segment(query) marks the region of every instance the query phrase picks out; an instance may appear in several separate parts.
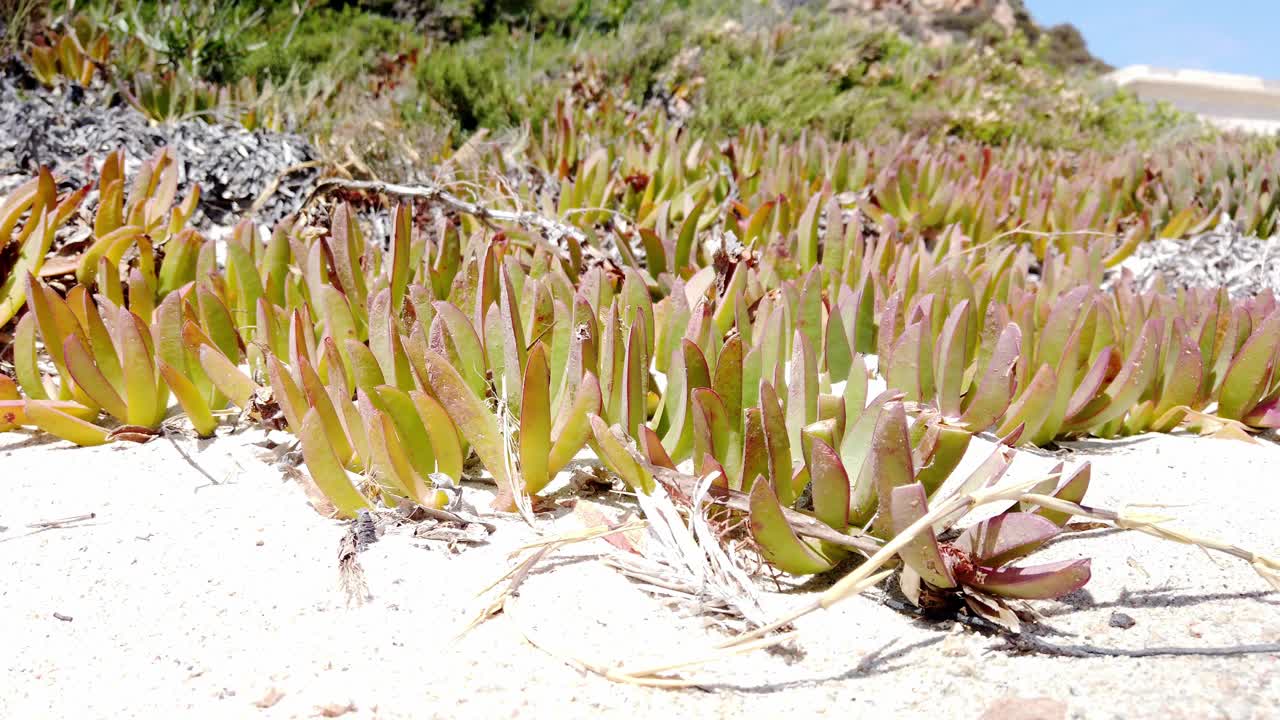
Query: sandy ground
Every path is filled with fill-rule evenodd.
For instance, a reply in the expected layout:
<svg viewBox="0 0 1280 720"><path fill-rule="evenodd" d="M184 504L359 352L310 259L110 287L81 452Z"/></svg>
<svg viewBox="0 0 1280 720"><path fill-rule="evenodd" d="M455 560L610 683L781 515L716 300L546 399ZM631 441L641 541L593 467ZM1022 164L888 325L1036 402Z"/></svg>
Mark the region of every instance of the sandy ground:
<svg viewBox="0 0 1280 720"><path fill-rule="evenodd" d="M337 583L336 559L346 525L317 516L296 484L262 460L256 431L205 442L181 442L199 470L166 441L83 449L22 434L0 434L0 552L6 567L0 590L0 718L309 717L340 712L347 718L451 718L540 717L579 718L843 716L997 718L1274 717L1280 704L1280 655L1050 658L1010 653L1002 641L951 623L925 623L864 595L799 623L801 658L757 652L692 671L702 687L675 691L620 685L577 669L525 640L529 636L552 651L606 665L683 658L724 638L704 622L650 596L596 558L612 548L599 540L553 555L527 580L510 611L455 639L484 603L475 595L509 568L508 553L531 539L577 526L571 513L532 528L504 519L488 544L455 555L396 528L360 555L373 600L350 608ZM1042 554L1047 559L1093 556L1094 580L1062 602L1039 602L1045 641L1091 649L1230 648L1280 641L1280 598L1243 563L1143 536L1091 533L1056 543ZM1163 502L1191 528L1259 550L1280 550L1275 474L1280 447L1223 440L1154 436L1120 442L1078 444L1061 459L1094 462L1093 505ZM32 534L29 523L91 512L94 521ZM1043 472L1059 458L1020 452L1013 475ZM769 611L782 612L806 601L804 591L766 595ZM1133 618L1130 629L1111 626L1114 612Z"/></svg>

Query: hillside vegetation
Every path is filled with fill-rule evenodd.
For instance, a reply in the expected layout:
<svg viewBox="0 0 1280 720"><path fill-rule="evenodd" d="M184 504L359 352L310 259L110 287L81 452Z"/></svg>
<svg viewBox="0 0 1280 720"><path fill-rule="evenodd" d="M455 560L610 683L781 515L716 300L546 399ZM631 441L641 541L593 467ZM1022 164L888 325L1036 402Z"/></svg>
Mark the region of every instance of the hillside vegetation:
<svg viewBox="0 0 1280 720"><path fill-rule="evenodd" d="M939 20L957 39L937 47L880 18L829 12L819 3L765 3L748 0L661 0L641 3L630 0L461 0L424 4L429 10L402 10L419 4L402 2L210 3L94 2L74 4L52 20L74 20L83 37L108 34L114 49L108 63L121 85L171 96L157 116L222 109L242 115L252 124L325 136L376 110L382 127L393 126L420 152L458 145L476 131L541 126L561 101L612 113L659 107L671 121L715 140L755 125L790 136L816 131L833 138L887 139L900 135L1077 150L1151 145L1205 134L1196 123L1166 107L1152 107L1102 86L1095 77L1099 63L1062 27L1040 32L1027 18L1011 32L974 13Z"/></svg>

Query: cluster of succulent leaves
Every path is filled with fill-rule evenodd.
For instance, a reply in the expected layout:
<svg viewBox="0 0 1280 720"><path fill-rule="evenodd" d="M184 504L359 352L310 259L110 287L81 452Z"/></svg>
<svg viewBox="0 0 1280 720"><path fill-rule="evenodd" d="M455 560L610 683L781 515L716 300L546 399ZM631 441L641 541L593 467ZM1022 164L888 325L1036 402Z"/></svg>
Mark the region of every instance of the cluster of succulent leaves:
<svg viewBox="0 0 1280 720"><path fill-rule="evenodd" d="M1276 426L1280 313L1270 296L1235 303L1222 292L1136 293L1124 279L1100 289L1110 246L1094 240L1063 247L1006 239L975 243L957 223L932 238L854 201L846 208L834 186L800 181L808 171L779 145L743 140L721 151L738 171L697 178L674 134L650 146L627 142L616 150L631 179L617 180L608 150L583 148L567 115L536 153L559 180L558 197L531 193L525 201L573 224L553 234L405 204L389 209L387 238L368 235L357 212L340 203L325 216L285 219L269 233L246 218L219 247L189 226L199 189L178 203L178 161L163 150L127 179L119 152L105 158L97 185L60 195L47 169L0 204L0 236L18 257L0 285L0 323L12 320L15 379L0 387L2 422L35 427L82 445L148 437L169 417L171 395L198 435L211 435L230 413L296 433L310 474L342 516L377 503L440 506L473 457L500 488L498 506L511 509L540 492L585 448L636 492L649 492L664 472L691 468L742 499L761 555L788 573L824 572L848 554L851 537L891 538L924 514L980 431L995 430L1008 445L1074 435L1166 430L1209 413L1256 427ZM930 596L950 592L991 617L1009 612L1002 598L1052 597L1079 587L1088 577L1087 562L1028 568L1005 567L1054 535L1067 517L1022 507L940 545L926 536L901 554ZM89 223L92 240L70 266L44 266L55 236L76 222ZM1003 446L955 491L962 493L995 484L1011 459ZM1041 491L1075 502L1088 486L1087 468L1061 480L1059 468ZM875 355L888 390L872 396L868 355ZM754 185L778 194L753 209ZM815 173L841 160L818 151ZM75 278L62 293L41 278ZM807 537L796 517L827 530ZM604 207L623 208L635 221L623 221Z"/></svg>
<svg viewBox="0 0 1280 720"><path fill-rule="evenodd" d="M669 103L634 107L624 93L594 91L610 74L588 60L572 93L545 101L547 116L510 143L469 145L452 165L457 187L496 189L475 198L495 209L536 211L566 231L533 230L436 206L348 207L287 219L268 231L247 218L217 244L189 225L200 195L195 187L179 202L179 161L162 151L127 180L119 153L105 157L97 185L62 194L46 169L0 203L0 327L12 327L14 378L0 376L0 428L31 426L81 445L150 437L170 418L174 401L197 434L208 436L234 414L297 435L310 476L342 516L376 504L443 505L442 488L481 468L500 487L498 506L510 509L545 491L575 456L587 451L635 492L648 492L672 470L714 477L718 493L734 499L761 554L780 570L803 574L829 571L855 549L899 535L925 516L929 503L996 484L1012 459L1006 446L1088 435L1104 437L1213 422L1249 430L1280 427L1280 309L1270 295L1237 302L1220 290L1138 291L1117 266L1149 237L1184 237L1229 217L1247 231L1269 235L1276 224L1276 162L1267 142L1170 143L1148 152L1059 152L999 137L1004 146L894 138L834 141L820 134L775 132L753 123L723 140L675 121ZM1088 581L1088 561L1010 568L1057 534L1068 516L1015 506L949 540L925 531L902 550L903 590L918 603L961 598L978 613L1008 622L1008 599L1056 597ZM219 108L261 92L258 84L220 85L184 72L128 74L131 101L157 120ZM93 82L115 44L98 24L83 21L26 54L42 82ZM1088 486L1088 466L1068 474L1058 467L1036 491L1078 503ZM989 459L965 479L953 477L975 434L991 431L1003 440ZM57 240L80 222L92 239L71 265L45 262ZM670 101L690 78L663 77ZM370 232L370 211L389 229Z"/></svg>

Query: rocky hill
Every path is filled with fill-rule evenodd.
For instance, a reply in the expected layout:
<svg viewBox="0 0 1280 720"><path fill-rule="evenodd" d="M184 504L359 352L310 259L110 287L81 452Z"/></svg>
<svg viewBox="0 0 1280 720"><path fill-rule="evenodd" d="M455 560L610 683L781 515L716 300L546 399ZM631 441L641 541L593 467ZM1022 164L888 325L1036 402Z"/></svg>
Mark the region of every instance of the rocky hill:
<svg viewBox="0 0 1280 720"><path fill-rule="evenodd" d="M907 34L931 44L944 44L986 34L1020 32L1034 43L1044 40L1048 43L1048 57L1061 67L1081 67L1101 71L1111 69L1106 63L1091 54L1080 31L1069 23L1045 27L1038 24L1022 0L831 0L828 9L836 14L869 16L891 23Z"/></svg>

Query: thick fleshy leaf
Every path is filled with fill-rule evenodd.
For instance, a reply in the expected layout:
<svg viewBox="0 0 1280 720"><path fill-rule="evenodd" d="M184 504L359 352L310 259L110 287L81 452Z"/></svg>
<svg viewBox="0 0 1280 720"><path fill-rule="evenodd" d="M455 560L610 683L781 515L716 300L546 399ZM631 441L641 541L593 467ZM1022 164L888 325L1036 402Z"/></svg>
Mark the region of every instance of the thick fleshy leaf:
<svg viewBox="0 0 1280 720"><path fill-rule="evenodd" d="M358 509L368 507L368 501L352 484L342 463L334 453L324 423L316 409L307 410L298 434L301 441L304 459L311 475L316 484L334 505L341 517L353 517Z"/></svg>
<svg viewBox="0 0 1280 720"><path fill-rule="evenodd" d="M210 345L201 345L197 351L201 367L217 389L239 408L246 409L258 388L247 375L228 360L226 356Z"/></svg>
<svg viewBox="0 0 1280 720"><path fill-rule="evenodd" d="M586 372L576 390L573 403L553 428L551 435L553 441L548 460L548 473L554 474L564 467L587 442L591 436L590 415L599 414L602 409L602 403L599 385L594 373Z"/></svg>
<svg viewBox="0 0 1280 720"><path fill-rule="evenodd" d="M621 428L617 425L609 427L599 415L593 414L588 417L593 433L593 444L602 462L625 482L630 487L638 491L647 493L652 491L654 482L652 477L630 454L623 444Z"/></svg>
<svg viewBox="0 0 1280 720"><path fill-rule="evenodd" d="M361 343L348 339L346 343L346 354L350 361L355 387L360 388L374 387L385 383L385 379L378 361L368 347Z"/></svg>
<svg viewBox="0 0 1280 720"><path fill-rule="evenodd" d="M1267 391L1269 381L1275 370L1276 347L1280 344L1280 309L1273 313L1253 332L1232 361L1223 379L1218 399L1218 415L1230 419L1239 419L1250 410Z"/></svg>
<svg viewBox="0 0 1280 720"><path fill-rule="evenodd" d="M196 293L201 321L201 327L224 356L233 361L238 360L240 356L240 340L230 313L226 306L218 296L203 281L196 287Z"/></svg>
<svg viewBox="0 0 1280 720"><path fill-rule="evenodd" d="M65 342L63 346L64 361L75 382L94 402L120 421L125 422L127 415L127 406L95 364L91 355L78 335L72 334Z"/></svg>
<svg viewBox="0 0 1280 720"><path fill-rule="evenodd" d="M523 375L523 386L521 406L520 445L521 468L525 492L531 495L537 493L550 482L549 459L551 448L551 425L549 387L550 382L546 348L538 341L529 352Z"/></svg>
<svg viewBox="0 0 1280 720"><path fill-rule="evenodd" d="M307 399L307 405L318 412L322 425L329 436L333 452L341 463L345 465L350 461L354 451L339 414L317 373L305 357L297 358L298 365L295 370L300 381L300 386Z"/></svg>
<svg viewBox="0 0 1280 720"><path fill-rule="evenodd" d="M1185 325L1179 317L1173 321L1172 337L1163 372L1164 378L1157 406L1153 409L1153 415L1157 418L1164 416L1174 407L1198 405L1204 370L1200 350L1192 334L1185 331ZM1169 432L1177 425L1177 419L1173 422L1150 428L1158 432Z"/></svg>
<svg viewBox="0 0 1280 720"><path fill-rule="evenodd" d="M968 359L966 351L972 314L968 300L963 300L954 307L944 323L943 330L937 341L934 365L936 376L938 407L944 415L952 417L960 416L964 374Z"/></svg>
<svg viewBox="0 0 1280 720"><path fill-rule="evenodd" d="M121 309L116 329L120 354L127 407L126 423L154 428L163 420L167 404L167 395L162 395L160 390L164 385L159 384L155 371L153 345L148 328L141 318L129 311Z"/></svg>
<svg viewBox="0 0 1280 720"><path fill-rule="evenodd" d="M837 306L828 317L824 355L827 371L832 378L843 378L849 376L854 354L850 345L840 313L843 309Z"/></svg>
<svg viewBox="0 0 1280 720"><path fill-rule="evenodd" d="M844 531L848 526L850 499L850 486L848 477L836 451L826 442L810 435L807 453L807 466L812 484L812 493L815 516L821 521L838 530Z"/></svg>
<svg viewBox="0 0 1280 720"><path fill-rule="evenodd" d="M764 434L769 460L769 481L774 484L774 489L780 502L790 506L796 499L793 489L787 481L792 475L791 451L786 427L779 401L771 385L761 381L760 398Z"/></svg>
<svg viewBox="0 0 1280 720"><path fill-rule="evenodd" d="M16 398L18 399L0 399L0 424L22 425L33 424L27 418L26 410L30 402L40 402L46 409L53 409L81 420L90 421L98 417L100 412L98 408L87 407L75 401L40 400Z"/></svg>
<svg viewBox="0 0 1280 720"><path fill-rule="evenodd" d="M731 440L728 419L723 402L715 392L709 388L699 388L694 390L692 395L693 423L693 458L694 467L703 466L705 456L710 456L723 466L733 451L730 448ZM736 484L737 479L731 476L730 482Z"/></svg>
<svg viewBox="0 0 1280 720"><path fill-rule="evenodd" d="M380 480L382 485L396 495L412 499L416 502L420 493L416 492L421 482L414 472L404 448L397 435L394 423L386 413L374 408L371 401L361 413L367 445L365 470ZM369 396L361 391L362 399L367 401Z"/></svg>
<svg viewBox="0 0 1280 720"><path fill-rule="evenodd" d="M475 329L462 311L449 303L437 301L433 305L436 315L432 323L430 337L432 350L456 362L456 372L475 396L484 396L486 383L485 353Z"/></svg>
<svg viewBox="0 0 1280 720"><path fill-rule="evenodd" d="M866 460L865 472L869 472L873 479L878 499L878 514L874 529L876 535L886 540L894 535L893 509L890 503L893 488L915 483L905 410L901 402L888 402L878 416L871 440L871 448Z"/></svg>
<svg viewBox="0 0 1280 720"><path fill-rule="evenodd" d="M513 487L506 471L506 448L495 417L489 410L485 402L472 391L463 377L444 356L433 350L427 350L422 358L426 375L424 381L431 392L444 408L461 434L474 449L481 461L493 476L498 486L513 498L519 489ZM437 310L442 309L438 303Z"/></svg>
<svg viewBox="0 0 1280 720"><path fill-rule="evenodd" d="M37 400L47 399L48 395L38 368L35 341L36 322L34 313L28 312L22 316L15 327L12 344L14 369L18 382L28 397Z"/></svg>
<svg viewBox="0 0 1280 720"><path fill-rule="evenodd" d="M413 472L417 477L425 478L435 471L435 457L426 426L411 396L403 390L389 385L375 387L369 398L391 418L395 426L397 435L411 464Z"/></svg>
<svg viewBox="0 0 1280 720"><path fill-rule="evenodd" d="M455 481L461 481L464 463L463 448L459 433L444 407L434 398L420 390L413 390L409 393L426 428L435 459L436 471L442 473Z"/></svg>
<svg viewBox="0 0 1280 720"><path fill-rule="evenodd" d="M926 527L905 544L899 552L902 561L924 580L935 587L947 589L955 587L956 583L943 557L932 527ZM886 505L889 509L888 514L891 518L892 537L902 534L914 523L925 516L928 511L926 492L924 487L917 482L892 488Z"/></svg>
<svg viewBox="0 0 1280 720"><path fill-rule="evenodd" d="M907 327L895 342L891 354L892 362L885 370L886 386L902 391L909 400L924 401L928 399L921 396L921 366L924 326L918 322Z"/></svg>
<svg viewBox="0 0 1280 720"><path fill-rule="evenodd" d="M1017 324L1009 323L1002 330L980 381L967 400L964 411L957 423L973 431L985 430L1004 414L1012 398L1016 368L1020 357L1021 331Z"/></svg>
<svg viewBox="0 0 1280 720"><path fill-rule="evenodd" d="M856 418L851 426L847 428L840 445L841 462L852 482L850 501L850 523L860 527L870 520L877 508L877 488L873 471L867 459L871 452L873 436L883 409L887 403L901 399L901 394L890 390L880 394L857 416L852 415L853 410L849 408L850 416Z"/></svg>
<svg viewBox="0 0 1280 720"><path fill-rule="evenodd" d="M995 432L999 436L1006 436L1019 426L1023 426L1023 436L1028 438L1037 433L1046 420L1057 397L1057 377L1052 367L1048 363L1041 365L1029 382L1020 390L1018 398L1010 405Z"/></svg>
<svg viewBox="0 0 1280 720"><path fill-rule="evenodd" d="M1057 491L1052 495L1061 500L1074 503L1081 503L1089 487L1091 478L1091 465L1087 461L1073 472ZM1023 509L1037 514L1047 519L1059 527L1065 526L1072 516L1064 512L1036 507L1024 507Z"/></svg>
<svg viewBox="0 0 1280 720"><path fill-rule="evenodd" d="M50 401L38 400L29 400L25 407L26 421L53 435L81 446L89 446L105 444L109 439L107 430L63 411Z"/></svg>
<svg viewBox="0 0 1280 720"><path fill-rule="evenodd" d="M1157 369L1160 349L1161 322L1159 318L1151 318L1144 327L1135 347L1126 360L1120 373L1109 385L1103 397L1103 402L1089 404L1077 415L1072 418L1069 424L1071 428L1095 428L1120 418L1132 408L1154 380Z"/></svg>
<svg viewBox="0 0 1280 720"><path fill-rule="evenodd" d="M835 564L823 555L814 547L796 535L788 523L778 499L769 483L758 477L751 483L749 524L750 530L766 560L784 572L801 575L821 573L831 569Z"/></svg>
<svg viewBox="0 0 1280 720"><path fill-rule="evenodd" d="M1060 527L1050 520L1038 514L1022 512L1007 512L968 527L952 544L971 555L978 564L990 567L997 568L1030 554L1059 533Z"/></svg>
<svg viewBox="0 0 1280 720"><path fill-rule="evenodd" d="M1111 370L1112 364L1118 362L1115 349L1109 346L1102 349L1075 389L1068 403L1065 418L1068 421L1085 412L1089 405L1099 400L1099 392Z"/></svg>
<svg viewBox="0 0 1280 720"><path fill-rule="evenodd" d="M216 429L217 423L204 397L190 380L180 374L162 359L157 359L158 371L178 400L180 405L200 437L210 437ZM298 424L291 424L290 428L297 428Z"/></svg>
<svg viewBox="0 0 1280 720"><path fill-rule="evenodd" d="M951 426L939 424L936 445L927 463L917 469L916 479L925 489L931 498L942 486L962 460L970 444L972 436L969 432Z"/></svg>
<svg viewBox="0 0 1280 720"><path fill-rule="evenodd" d="M1023 568L1018 567L998 569L979 567L971 578L960 578L962 582L992 595L1021 599L1054 599L1070 593L1083 587L1091 579L1090 560L1085 558Z"/></svg>
<svg viewBox="0 0 1280 720"><path fill-rule="evenodd" d="M819 393L816 356L806 335L797 330L793 335L793 349L787 381L786 426L793 464L803 463L802 447L800 433L804 426L817 420L818 400Z"/></svg>
<svg viewBox="0 0 1280 720"><path fill-rule="evenodd" d="M676 470L675 464L666 453L657 434L650 427L642 425L639 429L640 436L637 441L640 449L651 465Z"/></svg>
<svg viewBox="0 0 1280 720"><path fill-rule="evenodd" d="M620 389L620 405L619 418L628 434L635 437L637 427L646 422L649 372L649 363L644 316L640 314L632 325L626 344L624 367L622 377L623 385Z"/></svg>
<svg viewBox="0 0 1280 720"><path fill-rule="evenodd" d="M736 335L727 339L716 360L716 367L712 387L723 402L728 420L730 433L741 434L743 403L743 349L741 337Z"/></svg>

